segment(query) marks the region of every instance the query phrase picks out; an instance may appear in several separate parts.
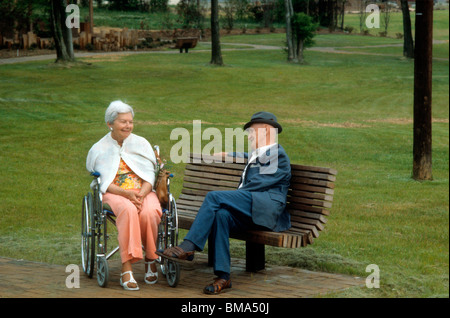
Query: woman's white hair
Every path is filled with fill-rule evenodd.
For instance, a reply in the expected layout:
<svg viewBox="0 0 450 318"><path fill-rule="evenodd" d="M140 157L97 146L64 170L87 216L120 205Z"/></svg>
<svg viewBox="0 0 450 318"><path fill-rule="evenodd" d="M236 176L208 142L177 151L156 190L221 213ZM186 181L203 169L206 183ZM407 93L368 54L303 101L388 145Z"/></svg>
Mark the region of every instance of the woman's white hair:
<svg viewBox="0 0 450 318"><path fill-rule="evenodd" d="M133 108L129 105L119 100L110 103L105 113L105 122L111 124L113 124L114 121L120 113L131 113L133 118L134 118L134 113Z"/></svg>

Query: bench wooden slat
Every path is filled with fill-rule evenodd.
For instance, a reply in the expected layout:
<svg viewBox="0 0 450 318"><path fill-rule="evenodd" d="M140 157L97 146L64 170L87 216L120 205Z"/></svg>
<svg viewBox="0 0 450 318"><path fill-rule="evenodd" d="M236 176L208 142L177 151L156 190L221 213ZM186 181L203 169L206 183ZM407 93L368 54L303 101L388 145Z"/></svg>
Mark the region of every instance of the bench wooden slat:
<svg viewBox="0 0 450 318"><path fill-rule="evenodd" d="M307 212L316 213L328 216L331 213L327 209L309 205L292 202L291 201L288 205L288 209L293 209Z"/></svg>
<svg viewBox="0 0 450 318"><path fill-rule="evenodd" d="M238 183L239 183L240 179L240 176L224 175L225 174L220 175L212 173L195 171L191 170L185 170L185 176L191 176L195 177L204 178L212 180L219 180L232 181Z"/></svg>
<svg viewBox="0 0 450 318"><path fill-rule="evenodd" d="M311 231L314 238L316 238L319 236L319 232L316 227L315 225L306 224L298 222L291 222L292 226L291 230L296 228L309 230Z"/></svg>
<svg viewBox="0 0 450 318"><path fill-rule="evenodd" d="M304 247L308 245L306 244L313 244L314 240L314 238L311 231L306 229L291 228L286 232L292 233L296 233L297 235L301 235L303 239L302 240L302 245L300 246Z"/></svg>
<svg viewBox="0 0 450 318"><path fill-rule="evenodd" d="M291 186L292 186L297 183L300 184L304 184L312 186L323 187L327 188L334 189L334 183L329 181L315 179L299 177L292 177L291 180Z"/></svg>
<svg viewBox="0 0 450 318"><path fill-rule="evenodd" d="M183 188L182 191L183 194L193 195L206 196L206 194L210 191L204 190L188 189Z"/></svg>
<svg viewBox="0 0 450 318"><path fill-rule="evenodd" d="M190 195L184 194L180 194L179 199L183 199L193 201L198 201L203 202L205 197L204 196Z"/></svg>
<svg viewBox="0 0 450 318"><path fill-rule="evenodd" d="M195 189L213 191L219 191L234 190L237 188L233 187L226 187L217 185L209 185L193 183L188 182L184 182L182 186L188 189Z"/></svg>
<svg viewBox="0 0 450 318"><path fill-rule="evenodd" d="M199 207L190 205L178 204L177 202L177 209L179 209L183 211L189 211L195 213L197 213L199 209Z"/></svg>
<svg viewBox="0 0 450 318"><path fill-rule="evenodd" d="M304 212L306 211L292 210L288 209L288 210L291 215L291 217L298 216L307 218L312 219L318 220L322 223L325 224L327 223L327 219L321 214L316 213Z"/></svg>
<svg viewBox="0 0 450 318"><path fill-rule="evenodd" d="M337 170L330 168L324 167L310 166L295 164L291 164L291 170L295 171L299 170L304 171L318 172L323 173L334 175L337 175Z"/></svg>
<svg viewBox="0 0 450 318"><path fill-rule="evenodd" d="M328 201L333 201L333 197L334 196L321 193L317 193L309 192L304 191L290 190L288 194L288 195L296 197L300 197L314 199Z"/></svg>
<svg viewBox="0 0 450 318"><path fill-rule="evenodd" d="M309 204L313 206L315 206L327 208L331 208L332 204L332 203L328 201L324 201L316 200L305 198L293 196L290 196L289 198L289 202L294 202L298 203Z"/></svg>
<svg viewBox="0 0 450 318"><path fill-rule="evenodd" d="M245 166L245 164L237 163L217 162L213 162L208 164L207 163L208 167L221 168L229 169L239 171L241 174ZM205 164L200 162L200 163L193 161L189 164L196 165L200 165L204 166Z"/></svg>
<svg viewBox="0 0 450 318"><path fill-rule="evenodd" d="M291 216L291 221L292 227L296 228L295 227L297 223L299 223L311 225L314 225L318 231L322 231L324 228L323 224L320 221L312 219L299 217L297 216Z"/></svg>
<svg viewBox="0 0 450 318"><path fill-rule="evenodd" d="M290 189L294 191L297 190L311 192L318 193L322 193L330 195L333 195L334 193L334 189L326 187L312 186L308 185L304 183L296 183L291 180Z"/></svg>
<svg viewBox="0 0 450 318"><path fill-rule="evenodd" d="M221 174L237 176L241 177L242 172L238 170L222 168L212 167L207 166L203 165L188 164L187 166L186 164L186 170L191 170L203 172L215 173L220 175Z"/></svg>
<svg viewBox="0 0 450 318"><path fill-rule="evenodd" d="M202 184L215 185L219 186L223 186L231 188L236 189L238 185L238 182L222 181L209 179L207 178L202 178L186 176L184 178L185 183L186 182L192 182Z"/></svg>
<svg viewBox="0 0 450 318"><path fill-rule="evenodd" d="M195 207L199 208L202 204L202 201L194 201L188 200L180 199L175 202L177 202L177 206L185 205L188 206Z"/></svg>
<svg viewBox="0 0 450 318"><path fill-rule="evenodd" d="M195 159L197 160L199 159L206 162L206 160L213 161L218 161L217 158L219 158L211 155L200 154L190 153L189 158L193 160ZM245 158L238 157L227 157L226 160L222 158L220 158L221 161L227 163L229 163L246 164L248 160Z"/></svg>
<svg viewBox="0 0 450 318"><path fill-rule="evenodd" d="M337 178L333 175L322 173L317 173L305 171L294 170L290 172L292 176L299 177L322 180L334 182L336 179ZM296 179L295 177L294 180Z"/></svg>

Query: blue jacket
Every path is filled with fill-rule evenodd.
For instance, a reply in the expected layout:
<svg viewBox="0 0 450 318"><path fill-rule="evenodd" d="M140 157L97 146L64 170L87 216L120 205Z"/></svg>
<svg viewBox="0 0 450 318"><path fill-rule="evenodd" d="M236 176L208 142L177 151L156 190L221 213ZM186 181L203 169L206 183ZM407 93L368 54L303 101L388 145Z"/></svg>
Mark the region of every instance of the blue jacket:
<svg viewBox="0 0 450 318"><path fill-rule="evenodd" d="M289 158L281 145L273 151L268 150L265 155L259 157L247 166L244 180L241 179L242 186L237 190L249 191L252 195L252 218L254 223L278 232L285 231L291 227L290 219L290 215L286 208L286 202L291 176L291 170ZM248 153L242 153L244 157L248 158ZM235 153L234 155L240 155Z"/></svg>

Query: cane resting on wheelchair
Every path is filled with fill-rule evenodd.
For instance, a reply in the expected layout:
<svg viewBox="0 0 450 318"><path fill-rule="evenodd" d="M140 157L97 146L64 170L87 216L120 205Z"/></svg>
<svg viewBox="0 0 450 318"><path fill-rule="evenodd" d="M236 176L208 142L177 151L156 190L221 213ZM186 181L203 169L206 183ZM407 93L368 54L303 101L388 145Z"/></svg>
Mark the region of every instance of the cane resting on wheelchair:
<svg viewBox="0 0 450 318"><path fill-rule="evenodd" d="M155 261L159 257L155 254L158 232L158 227L162 213L160 204L153 188L155 181L156 158L151 145L146 139L132 133L134 126L133 122L134 112L130 106L120 101L114 101L108 107L105 114L105 120L110 132L90 148L87 158L86 166L89 172L97 171L102 175L100 189L103 194L103 204L108 204L115 214L122 265L120 282L125 290L139 290L138 285L132 274L132 264L144 258L142 249L143 245L145 252L145 284L155 284L159 278Z"/></svg>

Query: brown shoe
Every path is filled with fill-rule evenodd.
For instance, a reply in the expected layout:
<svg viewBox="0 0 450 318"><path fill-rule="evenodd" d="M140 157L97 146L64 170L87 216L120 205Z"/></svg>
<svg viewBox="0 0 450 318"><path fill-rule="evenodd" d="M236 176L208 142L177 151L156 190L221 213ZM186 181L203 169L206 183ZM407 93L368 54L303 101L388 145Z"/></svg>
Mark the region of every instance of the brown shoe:
<svg viewBox="0 0 450 318"><path fill-rule="evenodd" d="M203 291L206 294L211 294L213 295L221 293L223 290L227 289L231 289L232 286L231 279L227 280L219 278L215 278L214 282L211 284L205 287Z"/></svg>
<svg viewBox="0 0 450 318"><path fill-rule="evenodd" d="M156 251L156 254L164 258L175 261L176 262L191 263L194 258L194 255L195 251L192 251L186 252L181 248L178 246L174 246L176 247L172 247L168 248L162 252L161 251L161 250Z"/></svg>

